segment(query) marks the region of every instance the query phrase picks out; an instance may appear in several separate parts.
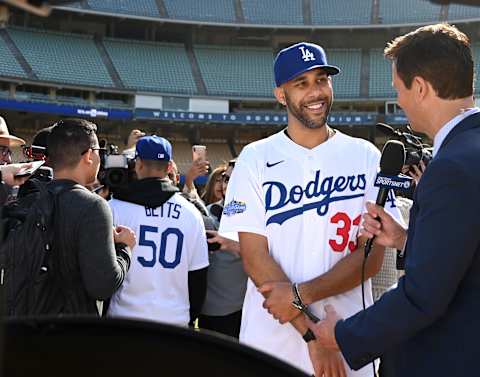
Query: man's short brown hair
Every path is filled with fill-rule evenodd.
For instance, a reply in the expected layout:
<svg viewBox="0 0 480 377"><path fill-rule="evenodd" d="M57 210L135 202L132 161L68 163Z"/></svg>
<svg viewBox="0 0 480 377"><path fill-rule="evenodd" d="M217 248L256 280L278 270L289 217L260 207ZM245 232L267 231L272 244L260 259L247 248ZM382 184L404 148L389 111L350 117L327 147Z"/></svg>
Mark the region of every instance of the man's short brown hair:
<svg viewBox="0 0 480 377"><path fill-rule="evenodd" d="M474 66L470 44L468 37L454 26L446 24L436 24L422 27L395 39L388 44L384 51L385 57L393 61L397 72L406 87L410 88L414 77L419 76L430 83L440 98L452 100L472 96L474 89Z"/></svg>
<svg viewBox="0 0 480 377"><path fill-rule="evenodd" d="M154 170L156 171L168 173L168 169L169 161L146 160L142 159L138 157L136 158L142 160L143 163L146 168L150 170Z"/></svg>

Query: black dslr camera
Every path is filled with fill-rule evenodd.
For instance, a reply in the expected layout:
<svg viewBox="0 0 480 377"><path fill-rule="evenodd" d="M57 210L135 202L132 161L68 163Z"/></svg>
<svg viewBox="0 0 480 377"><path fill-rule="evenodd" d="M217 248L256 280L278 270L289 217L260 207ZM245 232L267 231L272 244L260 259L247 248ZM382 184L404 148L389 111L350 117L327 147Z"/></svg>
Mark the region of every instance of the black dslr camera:
<svg viewBox="0 0 480 377"><path fill-rule="evenodd" d="M117 188L125 186L129 183L136 179L135 170L135 161L134 157L118 153L118 146L110 144L101 157L101 166L98 177L100 183L108 187L113 190Z"/></svg>
<svg viewBox="0 0 480 377"><path fill-rule="evenodd" d="M414 135L413 131L409 125L406 126L406 131L395 129L389 125L382 123L377 123L376 127L385 134L403 143L405 147L405 165L410 167L411 170L413 166L419 165L422 160L426 167L432 158L432 150L431 146L424 144L419 136Z"/></svg>

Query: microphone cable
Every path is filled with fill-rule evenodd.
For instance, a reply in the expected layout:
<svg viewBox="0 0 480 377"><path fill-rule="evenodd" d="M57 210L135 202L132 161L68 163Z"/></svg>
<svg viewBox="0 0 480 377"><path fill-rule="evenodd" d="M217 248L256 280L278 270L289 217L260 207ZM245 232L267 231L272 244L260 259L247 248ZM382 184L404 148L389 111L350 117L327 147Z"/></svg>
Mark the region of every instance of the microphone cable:
<svg viewBox="0 0 480 377"><path fill-rule="evenodd" d="M365 274L366 264L369 252L367 252L367 245L365 245L364 255L362 263L361 274L361 283L362 303L363 308L364 312L366 310L365 295L365 282L364 284L365 278ZM373 377L376 377L376 375L375 360L373 360L371 364L372 364L373 372Z"/></svg>
<svg viewBox="0 0 480 377"><path fill-rule="evenodd" d="M394 140L389 140L384 146L381 156L380 163L380 174L393 175L395 176L399 174L405 161L405 150L404 146L401 142ZM366 311L365 292L365 275L366 263L372 247L375 236L367 240L364 246L364 254L361 271L361 287L363 311ZM381 187L377 195L376 204L384 207L388 197L389 189ZM373 377L376 377L375 359L372 361Z"/></svg>

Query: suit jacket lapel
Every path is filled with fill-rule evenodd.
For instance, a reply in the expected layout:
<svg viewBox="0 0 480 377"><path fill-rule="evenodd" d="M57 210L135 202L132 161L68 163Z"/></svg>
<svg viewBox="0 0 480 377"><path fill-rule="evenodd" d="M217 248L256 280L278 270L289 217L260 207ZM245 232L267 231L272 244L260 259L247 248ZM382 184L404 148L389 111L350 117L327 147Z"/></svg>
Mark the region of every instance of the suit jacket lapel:
<svg viewBox="0 0 480 377"><path fill-rule="evenodd" d="M474 114L469 116L456 125L448 134L444 140L438 152L440 152L454 137L462 132L466 131L470 129L480 127L480 112Z"/></svg>

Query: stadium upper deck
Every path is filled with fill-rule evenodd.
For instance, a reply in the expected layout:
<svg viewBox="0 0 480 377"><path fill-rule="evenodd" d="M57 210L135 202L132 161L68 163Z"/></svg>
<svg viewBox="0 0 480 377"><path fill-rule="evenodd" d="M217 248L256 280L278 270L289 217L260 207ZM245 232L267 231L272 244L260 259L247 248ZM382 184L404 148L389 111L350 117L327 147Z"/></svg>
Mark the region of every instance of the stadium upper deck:
<svg viewBox="0 0 480 377"><path fill-rule="evenodd" d="M431 3L427 0L365 0L208 0L82 0L70 7L86 12L98 12L114 14L156 18L174 21L200 22L245 25L282 25L282 27L325 27L360 26L409 24L428 23L442 21L480 19L480 7L475 7L455 4L442 6Z"/></svg>
<svg viewBox="0 0 480 377"><path fill-rule="evenodd" d="M273 79L272 74L273 48L257 47L194 44L190 52L185 44L129 40L110 38L95 38L89 35L67 33L14 27L10 27L0 33L0 55L4 64L0 64L0 78L26 80L57 84L67 84L93 88L190 96L207 96L227 98L272 98ZM346 100L396 98L391 86L390 67L379 48L332 48L327 50L330 60L342 68L342 73L333 79L336 98ZM479 46L475 46L475 55L479 53ZM198 66L198 72L191 66Z"/></svg>

